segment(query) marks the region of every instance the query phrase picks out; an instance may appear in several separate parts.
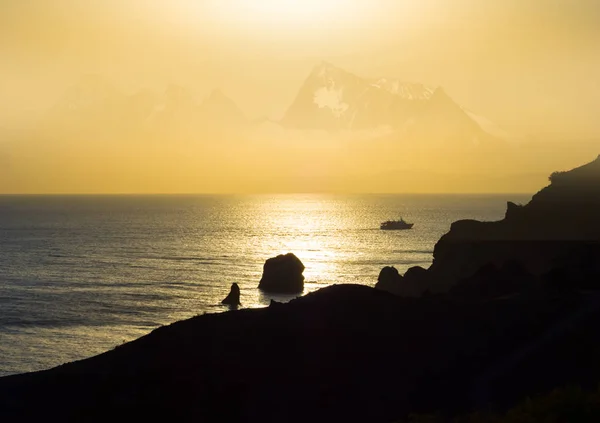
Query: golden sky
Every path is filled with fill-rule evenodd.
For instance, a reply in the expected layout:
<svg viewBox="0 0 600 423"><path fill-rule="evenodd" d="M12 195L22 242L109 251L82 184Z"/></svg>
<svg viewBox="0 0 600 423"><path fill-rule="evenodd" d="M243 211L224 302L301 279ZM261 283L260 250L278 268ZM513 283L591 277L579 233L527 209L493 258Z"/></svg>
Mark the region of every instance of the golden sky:
<svg viewBox="0 0 600 423"><path fill-rule="evenodd" d="M222 88L249 118L281 117L312 68L324 59L353 73L368 77L386 76L443 87L456 101L516 133L543 133L589 139L600 135L597 113L600 103L600 2L593 0L32 0L4 0L0 4L0 128L11 128L47 112L82 75L97 74L130 94L141 89L162 90L171 83L187 87L199 102L214 88ZM242 183L235 173L255 168L243 160L230 173L231 181L212 185L207 182L215 160L201 159L187 151L183 154L189 162L174 175L179 151L153 151L141 140L112 140L100 152L79 143L50 147L46 157L38 156L28 147L0 148L0 160L11 165L0 172L0 191L59 192L146 191L150 192L233 191ZM378 176L364 177L376 167L376 152L362 155L360 161L343 145L344 164L339 164L340 150L314 163L310 179L304 171L286 176L290 179L315 180L303 188L301 182L276 187L272 190L318 190L326 179L332 190L350 189L338 180L353 167L357 185L368 191L394 191L394 187L378 182ZM419 190L482 191L485 187L444 186L419 183ZM244 190L258 190L275 176L276 167ZM540 174L563 163L555 156L544 161L548 166L535 170ZM539 175L525 188L508 183L497 190L535 189ZM142 151L150 157L134 165L128 155ZM97 176L86 173L92 149ZM141 182L164 171L173 177ZM422 162L419 166L439 170L441 164ZM305 145L321 145L324 137L307 140ZM563 166L576 165L581 156L572 156ZM303 159L314 158L314 151L308 151ZM58 162L65 173L56 173ZM41 171L52 177L38 178ZM515 174L529 169L513 169ZM87 160L74 159L87 154Z"/></svg>
<svg viewBox="0 0 600 423"><path fill-rule="evenodd" d="M445 87L461 102L482 113L507 124L542 127L546 120L567 115L585 130L590 129L590 117L574 111L574 107L591 105L600 95L597 75L600 68L600 3L593 0L225 0L3 0L0 4L0 52L3 58L0 112L48 104L81 73L96 72L109 75L126 86L174 81L189 85L200 94L216 86L235 90L243 107L267 114L284 109L303 77L318 60L325 58L356 73L370 75L389 75ZM257 94L267 82L272 87L263 104Z"/></svg>

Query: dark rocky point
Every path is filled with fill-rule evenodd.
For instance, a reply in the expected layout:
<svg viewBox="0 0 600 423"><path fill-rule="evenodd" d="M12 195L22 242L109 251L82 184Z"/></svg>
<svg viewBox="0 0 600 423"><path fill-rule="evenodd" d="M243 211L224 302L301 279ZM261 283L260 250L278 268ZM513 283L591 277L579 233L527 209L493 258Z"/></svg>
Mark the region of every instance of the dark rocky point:
<svg viewBox="0 0 600 423"><path fill-rule="evenodd" d="M269 308L277 308L283 306L285 303L274 301L276 300L271 299L269 304Z"/></svg>
<svg viewBox="0 0 600 423"><path fill-rule="evenodd" d="M284 254L268 259L265 263L263 269L263 274L259 284L259 289L265 292L280 294L296 294L301 293L304 289L304 279L303 272L305 268L302 262L292 253Z"/></svg>
<svg viewBox="0 0 600 423"><path fill-rule="evenodd" d="M374 288L397 294L401 292L401 284L403 279L396 268L392 266L385 266L381 271L378 277L378 281Z"/></svg>
<svg viewBox="0 0 600 423"><path fill-rule="evenodd" d="M427 280L429 276L427 270L419 266L413 266L407 270L403 276L399 275L396 279L398 283L387 282L382 284L378 282L379 283L375 287L400 296L421 296L427 288ZM388 279L392 279L391 273L384 278Z"/></svg>
<svg viewBox="0 0 600 423"><path fill-rule="evenodd" d="M230 291L226 298L222 301L222 304L227 305L231 307L237 307L241 305L240 300L240 289L237 283L233 283L231 287Z"/></svg>
<svg viewBox="0 0 600 423"><path fill-rule="evenodd" d="M424 284L428 274L427 273L426 269L419 266L413 266L407 270L404 276L407 282L414 284Z"/></svg>

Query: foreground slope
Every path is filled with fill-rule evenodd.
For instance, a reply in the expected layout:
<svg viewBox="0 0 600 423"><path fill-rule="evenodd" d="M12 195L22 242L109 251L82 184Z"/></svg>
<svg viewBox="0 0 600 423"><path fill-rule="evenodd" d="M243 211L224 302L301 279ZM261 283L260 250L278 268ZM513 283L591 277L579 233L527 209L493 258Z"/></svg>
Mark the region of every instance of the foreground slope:
<svg viewBox="0 0 600 423"><path fill-rule="evenodd" d="M569 361L551 364L562 370L556 379L540 386L536 373L523 376L517 372L500 381L487 375L513 352L525 358L555 350L549 346L571 334L577 325L559 326L580 314L585 322L600 323L600 314L584 297L556 298L541 296L535 300L520 298L489 302L449 300L444 298L404 299L365 286L340 285L326 288L286 304L273 304L267 309L244 310L197 317L155 330L151 334L98 356L45 371L0 378L0 420L5 421L34 421L41 419L68 421L103 421L118 415L139 420L166 417L173 421L350 421L385 422L400 418L409 412L439 410L451 413L467 410L483 402L474 392L487 392L483 401L511 402L516 394L527 394L565 383L585 383L598 376L593 370L583 374L576 369L593 361L588 349L571 348ZM538 337L543 349L527 347ZM504 385L518 384L518 389L503 389ZM587 345L600 345L596 339L588 339ZM524 348L529 354L518 354Z"/></svg>

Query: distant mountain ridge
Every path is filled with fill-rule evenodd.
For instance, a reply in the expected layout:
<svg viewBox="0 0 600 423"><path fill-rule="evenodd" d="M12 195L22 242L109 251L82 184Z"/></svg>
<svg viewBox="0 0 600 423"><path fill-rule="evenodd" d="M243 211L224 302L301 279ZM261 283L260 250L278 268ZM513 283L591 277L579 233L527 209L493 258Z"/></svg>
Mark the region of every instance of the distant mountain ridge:
<svg viewBox="0 0 600 423"><path fill-rule="evenodd" d="M99 75L87 75L68 89L42 121L41 130L48 133L55 129L61 134L100 138L121 137L150 134L168 138L173 137L197 138L207 131L237 130L245 128L259 127L264 123L294 130L357 131L372 133L372 137L380 136L382 127L394 139L419 148L444 147L461 149L497 145L510 137L490 121L469 111L457 103L441 88L389 78L363 78L326 62L322 62L313 68L280 121L261 119L249 120L236 103L219 89L215 89L201 101L197 101L187 88L172 83L159 93L144 90L129 94L124 93Z"/></svg>
<svg viewBox="0 0 600 423"><path fill-rule="evenodd" d="M215 90L201 102L197 102L189 90L176 84L170 84L160 93L143 90L130 94L123 93L99 75L86 75L77 83L67 89L65 93L47 113L41 123L41 130L58 129L84 134L93 134L105 136L115 136L139 132L163 133L167 134L187 131L200 132L204 129L214 129L218 127L235 129L245 125L248 121L244 114L234 101L219 90Z"/></svg>
<svg viewBox="0 0 600 423"><path fill-rule="evenodd" d="M326 62L322 62L314 68L301 87L295 99L286 112L281 122L286 127L301 129L322 129L327 130L346 129L357 130L378 128L383 126L390 127L409 139L427 139L434 142L450 140L465 143L479 144L508 135L488 120L469 112L449 97L441 87L436 88L417 83L403 82L397 79L383 78L362 78Z"/></svg>

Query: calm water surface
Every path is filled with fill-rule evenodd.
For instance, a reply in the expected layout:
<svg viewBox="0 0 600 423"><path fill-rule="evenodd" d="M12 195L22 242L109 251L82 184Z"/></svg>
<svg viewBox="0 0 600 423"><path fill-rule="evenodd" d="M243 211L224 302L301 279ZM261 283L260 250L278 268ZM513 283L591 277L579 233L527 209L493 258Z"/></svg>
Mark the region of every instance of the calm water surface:
<svg viewBox="0 0 600 423"><path fill-rule="evenodd" d="M334 283L356 283L373 285L381 267L394 264L401 272L414 265L429 266L435 243L454 221L466 218L497 220L504 216L506 201L528 202L530 195L372 195L364 196L278 195L274 196L0 196L0 375L43 369L99 353L142 335L159 326L206 312L219 312L225 309L218 304L226 295L232 282L240 284L243 307L264 307L272 299L256 290L265 259L280 253L293 252L305 263L306 293ZM378 229L380 221L401 217L416 224L411 231L382 231Z"/></svg>

